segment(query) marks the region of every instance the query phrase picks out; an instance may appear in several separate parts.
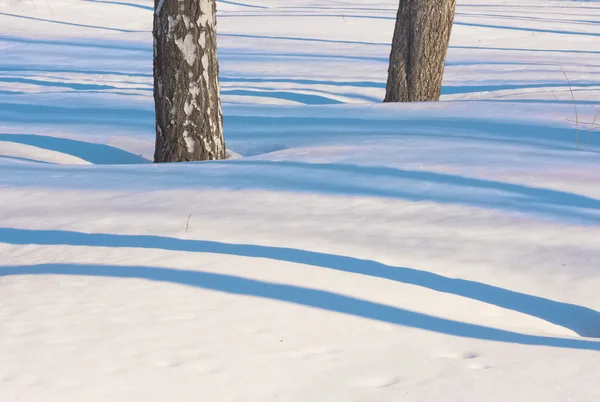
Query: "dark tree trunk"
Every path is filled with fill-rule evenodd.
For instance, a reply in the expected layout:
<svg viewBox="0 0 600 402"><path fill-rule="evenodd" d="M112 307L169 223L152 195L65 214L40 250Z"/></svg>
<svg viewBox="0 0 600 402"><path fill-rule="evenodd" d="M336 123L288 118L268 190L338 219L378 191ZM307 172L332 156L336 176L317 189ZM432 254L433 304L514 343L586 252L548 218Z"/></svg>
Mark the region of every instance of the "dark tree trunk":
<svg viewBox="0 0 600 402"><path fill-rule="evenodd" d="M456 0L400 0L391 51L385 102L439 101L445 61L455 12Z"/></svg>
<svg viewBox="0 0 600 402"><path fill-rule="evenodd" d="M156 116L156 140L154 162L170 162L221 159L225 158L225 147L223 135L216 41L216 0L155 0L155 8L153 34L154 38L154 93Z"/></svg>

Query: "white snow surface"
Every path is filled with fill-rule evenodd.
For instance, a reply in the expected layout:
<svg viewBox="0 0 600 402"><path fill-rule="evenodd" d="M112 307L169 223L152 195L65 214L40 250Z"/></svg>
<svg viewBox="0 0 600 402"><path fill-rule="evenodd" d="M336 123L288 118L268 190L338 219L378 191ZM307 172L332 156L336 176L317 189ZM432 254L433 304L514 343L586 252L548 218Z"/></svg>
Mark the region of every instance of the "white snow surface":
<svg viewBox="0 0 600 402"><path fill-rule="evenodd" d="M600 1L459 0L440 103L382 104L397 0L218 0L217 23L225 134L230 160L204 163L151 164L155 133L152 91L152 0L5 0L0 2L0 401L42 402L147 401L273 401L598 402L600 391L600 134L590 129L600 97ZM572 95L577 103L577 130Z"/></svg>

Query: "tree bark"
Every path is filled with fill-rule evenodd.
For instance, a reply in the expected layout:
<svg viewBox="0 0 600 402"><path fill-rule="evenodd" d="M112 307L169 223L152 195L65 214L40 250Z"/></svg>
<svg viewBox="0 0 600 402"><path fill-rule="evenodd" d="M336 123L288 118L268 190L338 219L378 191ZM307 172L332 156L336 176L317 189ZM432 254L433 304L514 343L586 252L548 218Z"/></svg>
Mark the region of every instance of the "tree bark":
<svg viewBox="0 0 600 402"><path fill-rule="evenodd" d="M156 138L154 162L169 162L224 159L225 153L220 96L216 39L216 0L155 0L155 7L153 33L154 39L154 94L156 117Z"/></svg>
<svg viewBox="0 0 600 402"><path fill-rule="evenodd" d="M400 102L433 101L439 100L443 75L444 66L455 12L456 0L400 0L393 39L385 98L383 102Z"/></svg>

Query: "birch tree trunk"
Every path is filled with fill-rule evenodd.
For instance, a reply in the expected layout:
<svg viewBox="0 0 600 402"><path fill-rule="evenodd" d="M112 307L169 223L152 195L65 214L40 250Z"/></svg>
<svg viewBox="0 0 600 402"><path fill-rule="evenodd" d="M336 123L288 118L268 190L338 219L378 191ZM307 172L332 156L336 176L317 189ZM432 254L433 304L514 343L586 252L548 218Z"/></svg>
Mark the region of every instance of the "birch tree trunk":
<svg viewBox="0 0 600 402"><path fill-rule="evenodd" d="M223 133L216 40L216 0L155 0L155 8L153 32L154 40L154 94L156 117L156 138L154 162L168 162L225 159L225 148Z"/></svg>
<svg viewBox="0 0 600 402"><path fill-rule="evenodd" d="M385 98L383 102L439 101L444 67L455 12L456 0L400 0L393 39Z"/></svg>

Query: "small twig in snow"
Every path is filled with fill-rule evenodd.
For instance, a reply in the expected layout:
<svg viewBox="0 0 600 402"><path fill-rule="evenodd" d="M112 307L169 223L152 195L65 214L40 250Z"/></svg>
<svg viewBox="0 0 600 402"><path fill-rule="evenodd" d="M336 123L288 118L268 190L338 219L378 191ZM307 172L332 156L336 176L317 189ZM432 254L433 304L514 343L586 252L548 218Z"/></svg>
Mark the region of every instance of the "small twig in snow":
<svg viewBox="0 0 600 402"><path fill-rule="evenodd" d="M195 211L190 213L188 216L186 224L185 233L189 232L188 231L190 220L193 213L197 212L200 208L200 206L198 206Z"/></svg>
<svg viewBox="0 0 600 402"><path fill-rule="evenodd" d="M45 1L47 5L47 6L51 12L52 16L55 16L53 10L50 5L49 6L48 0L45 0Z"/></svg>
<svg viewBox="0 0 600 402"><path fill-rule="evenodd" d="M595 129L596 126L600 126L600 124L596 124L596 122L597 118L600 113L600 108L597 107L592 105L596 110L596 113L589 130L588 133L588 137L586 143L586 150L587 150L591 136L591 132Z"/></svg>
<svg viewBox="0 0 600 402"><path fill-rule="evenodd" d="M589 122L579 121L580 126L581 125L585 125L600 126L600 122L597 123L593 122ZM576 120L572 119L564 119L564 121L573 123Z"/></svg>
<svg viewBox="0 0 600 402"><path fill-rule="evenodd" d="M576 124L576 149L580 148L579 147L579 142L578 138L579 132L579 125L578 112L576 102L572 88L570 81L563 67L561 65L561 69L567 81L573 102L575 112Z"/></svg>

